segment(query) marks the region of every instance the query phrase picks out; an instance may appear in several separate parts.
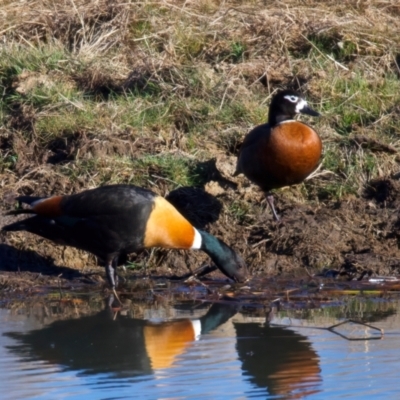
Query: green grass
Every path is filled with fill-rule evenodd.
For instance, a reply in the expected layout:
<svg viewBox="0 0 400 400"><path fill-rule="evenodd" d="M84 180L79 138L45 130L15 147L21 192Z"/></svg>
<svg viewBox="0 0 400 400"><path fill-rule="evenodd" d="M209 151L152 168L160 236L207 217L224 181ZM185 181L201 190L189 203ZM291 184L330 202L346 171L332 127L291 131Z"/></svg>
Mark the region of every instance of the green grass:
<svg viewBox="0 0 400 400"><path fill-rule="evenodd" d="M42 143L48 143L48 141L58 137L67 136L79 132L94 132L99 125L101 119L98 114L94 112L93 108L89 108L85 103L86 109L79 109L72 105L67 104L63 107L60 107L58 113L48 114L38 119L35 124L35 129Z"/></svg>
<svg viewBox="0 0 400 400"><path fill-rule="evenodd" d="M231 52L232 60L235 62L239 62L244 60L244 58L246 50L246 45L239 41L234 41L236 42L231 43Z"/></svg>
<svg viewBox="0 0 400 400"><path fill-rule="evenodd" d="M340 117L336 125L336 129L338 133L347 135L352 132L354 126L365 126L370 125L389 112L390 108L400 100L400 84L399 79L392 74L388 74L379 81L371 81L361 74L356 72L351 79L337 79L333 89L335 93L340 94L340 100L336 99L335 104L332 104L331 110L335 111Z"/></svg>
<svg viewBox="0 0 400 400"><path fill-rule="evenodd" d="M309 40L312 47L311 51L316 51L322 54L328 55L340 62L346 62L350 61L356 57L357 53L357 47L356 43L351 40L347 40L342 38L339 32L335 30L336 31L329 31L318 34L313 34L309 35L307 39Z"/></svg>
<svg viewBox="0 0 400 400"><path fill-rule="evenodd" d="M147 173L149 180L156 179L164 180L168 183L172 184L174 188L185 186L197 186L202 183L201 171L197 166L197 162L193 160L182 157L164 154L160 156L154 155L147 155L139 159L132 160L132 170L137 171L134 179L139 180L138 184L144 180Z"/></svg>
<svg viewBox="0 0 400 400"><path fill-rule="evenodd" d="M24 71L47 72L57 70L60 66L65 65L70 61L70 57L67 51L60 45L43 44L38 46L15 45L17 44L4 48L0 53L0 76L7 81L20 74Z"/></svg>
<svg viewBox="0 0 400 400"><path fill-rule="evenodd" d="M251 209L251 208L248 202L243 201L239 200L236 200L229 204L227 208L229 215L242 224L248 222L250 222L249 213Z"/></svg>
<svg viewBox="0 0 400 400"><path fill-rule="evenodd" d="M18 156L15 154L10 154L3 156L4 155L0 155L0 172L5 174L6 170L12 170L15 166L18 159Z"/></svg>
<svg viewBox="0 0 400 400"><path fill-rule="evenodd" d="M137 158L121 157L109 157L82 159L75 162L73 169L69 163L62 166L62 173L73 181L90 180L95 178L97 185L124 183L156 189L158 185L170 191L180 187L191 186L199 186L203 183L205 171L201 167L197 161L177 155L168 154L158 155L145 154Z"/></svg>
<svg viewBox="0 0 400 400"><path fill-rule="evenodd" d="M0 55L0 124L7 137L19 138L28 145L33 141L42 158L23 152L23 145L0 139L0 168L18 179L48 160L47 153L58 152L57 142L76 145L60 163L51 167L66 178L66 189L79 183L82 187L108 183L127 182L150 187L163 192L182 186L203 186L210 178L201 163L225 156L234 158L246 133L253 127L267 121L269 100L275 91L289 87L301 90L315 109L324 115L319 119L303 119L320 131L324 144L323 172L332 172L312 179L312 190L298 190L299 202L339 199L360 194L371 179L397 171L398 167L395 155L356 145L352 139L356 134L398 149L400 89L399 72L394 62L400 50L400 38L391 13L383 4L365 4L361 7L312 1L304 5L290 0L285 9L256 0L247 3L202 1L158 4L148 1L133 4L118 0L111 9L105 1L76 1L76 11L67 3L49 4L40 0L36 3L10 1L4 5L0 19L0 37L2 44ZM234 201L225 210L231 223L249 223L247 216L258 206L254 200L242 201L238 190L229 192ZM315 8L316 18L304 23L311 7ZM112 141L126 142L126 149L114 149ZM38 183L29 181L26 187L34 187ZM19 12L27 17L23 20L16 17Z"/></svg>
<svg viewBox="0 0 400 400"><path fill-rule="evenodd" d="M323 168L336 174L327 182L322 182L318 189L318 197L322 200L331 198L338 200L350 194L357 194L360 188L364 187L369 180L376 176L379 170L379 159L377 155L370 151L350 144L344 140L338 152L338 147L326 146L323 158Z"/></svg>

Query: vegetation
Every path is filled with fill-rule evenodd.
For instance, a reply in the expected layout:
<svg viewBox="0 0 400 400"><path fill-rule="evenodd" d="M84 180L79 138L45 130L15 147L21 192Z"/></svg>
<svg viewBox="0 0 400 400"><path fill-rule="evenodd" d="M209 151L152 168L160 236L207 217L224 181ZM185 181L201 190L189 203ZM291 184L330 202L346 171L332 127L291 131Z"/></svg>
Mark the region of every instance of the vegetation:
<svg viewBox="0 0 400 400"><path fill-rule="evenodd" d="M0 16L0 193L39 194L68 193L108 183L133 183L148 187L163 195L184 186L201 186L221 199L223 207L220 219L230 226L249 226L256 222L262 209L259 204L261 197L255 187L249 196L249 182L242 177L232 178L236 155L243 137L252 127L265 121L270 98L280 88L293 88L303 92L313 107L324 115L319 119L308 120L321 135L324 145L322 166L312 179L299 186L280 191L280 198L296 203L320 204L320 202L361 195L370 180L394 174L398 168L400 96L400 7L395 0L361 2L356 0L332 1L305 0L265 1L174 0L152 1L116 0L26 1L4 0ZM224 185L228 180L240 186ZM217 189L209 184L218 181Z"/></svg>

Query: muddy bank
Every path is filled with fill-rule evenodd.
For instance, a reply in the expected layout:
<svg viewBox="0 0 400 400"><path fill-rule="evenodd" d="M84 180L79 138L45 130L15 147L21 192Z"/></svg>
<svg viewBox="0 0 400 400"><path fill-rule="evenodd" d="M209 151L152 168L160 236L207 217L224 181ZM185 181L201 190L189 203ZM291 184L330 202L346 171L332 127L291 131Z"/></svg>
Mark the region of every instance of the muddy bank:
<svg viewBox="0 0 400 400"><path fill-rule="evenodd" d="M295 204L280 192L276 194L277 207L284 221L278 225L272 218L264 203L259 206L262 195L253 187L224 187L223 181L213 181L205 189L218 185L221 189L218 194L212 195L201 189L185 188L170 193L169 198L194 225L207 229L231 245L245 258L253 279L281 276L305 277L334 270L338 277L345 280L358 279L363 276L386 275L397 275L400 264L400 252L398 244L400 233L399 207L400 199L400 183L393 179L381 179L371 183L360 197L350 197L341 202L328 202L316 204ZM0 289L11 294L23 290L25 294L33 293L41 287L76 287L86 286L106 289L104 269L92 255L70 248L54 245L50 242L27 233L0 234ZM156 250L129 255L128 260L122 260L129 266L127 276L149 276L174 277L186 274L190 270L210 261L204 254L193 252ZM223 214L221 219L219 213L223 204L231 203L237 198L250 197L249 204L255 207L254 222L248 221L232 226L232 221ZM15 218L1 215L0 227ZM2 203L2 213L11 206L7 200ZM213 272L212 277L222 279L220 272Z"/></svg>

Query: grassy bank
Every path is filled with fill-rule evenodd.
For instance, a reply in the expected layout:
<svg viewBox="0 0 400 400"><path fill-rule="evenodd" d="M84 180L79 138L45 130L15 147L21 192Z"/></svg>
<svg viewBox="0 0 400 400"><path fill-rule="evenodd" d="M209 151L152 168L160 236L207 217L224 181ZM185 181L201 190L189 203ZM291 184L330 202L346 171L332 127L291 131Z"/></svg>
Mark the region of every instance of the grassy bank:
<svg viewBox="0 0 400 400"><path fill-rule="evenodd" d="M229 239L247 242L249 229L256 224L263 209L260 193L243 178L232 178L237 152L244 135L253 127L265 121L270 98L279 88L292 88L303 92L313 107L324 115L318 119L308 120L321 135L324 145L322 167L314 178L299 186L279 191L281 203L308 204L318 208L322 203L362 196L371 180L398 173L400 94L400 8L396 0L376 1L302 1L137 1L75 0L57 2L4 0L0 12L0 191L2 195L70 193L108 183L130 183L142 185L164 195L182 187L197 186L216 196L221 206L218 212L199 206L210 229L223 236L234 226L238 233ZM261 259L249 249L250 264Z"/></svg>

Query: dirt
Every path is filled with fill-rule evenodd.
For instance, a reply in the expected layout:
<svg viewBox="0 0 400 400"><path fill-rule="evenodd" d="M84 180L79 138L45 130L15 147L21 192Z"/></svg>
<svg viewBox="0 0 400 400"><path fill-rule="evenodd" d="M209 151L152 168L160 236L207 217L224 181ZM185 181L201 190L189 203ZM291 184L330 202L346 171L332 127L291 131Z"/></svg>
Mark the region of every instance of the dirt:
<svg viewBox="0 0 400 400"><path fill-rule="evenodd" d="M275 194L277 208L282 217L282 222L276 223L262 201L263 197L256 187L250 185L241 178L237 182L228 179L231 167L230 162L223 158L209 164L214 168L204 188L180 188L170 193L167 197L195 226L209 231L231 245L247 261L252 281L277 276L306 277L317 275L349 280L379 275L397 275L400 264L400 221L398 212L400 204L400 181L387 178L370 182L361 196L353 196L339 202L331 201L306 204L297 204L280 191ZM104 271L94 256L78 250L55 245L46 240L24 232L0 234L0 287L6 296L20 295L28 296L44 287L72 287L107 288ZM175 277L185 274L210 260L203 253L156 249L129 256L129 262L142 267L126 272L130 278L149 276ZM253 218L236 225L223 210L224 204L231 204L239 199L253 206ZM12 193L3 192L2 213L12 207ZM57 174L49 172L43 180L43 191L48 186L56 184ZM16 217L1 215L0 226L7 224ZM214 272L212 277L221 278L220 272Z"/></svg>

